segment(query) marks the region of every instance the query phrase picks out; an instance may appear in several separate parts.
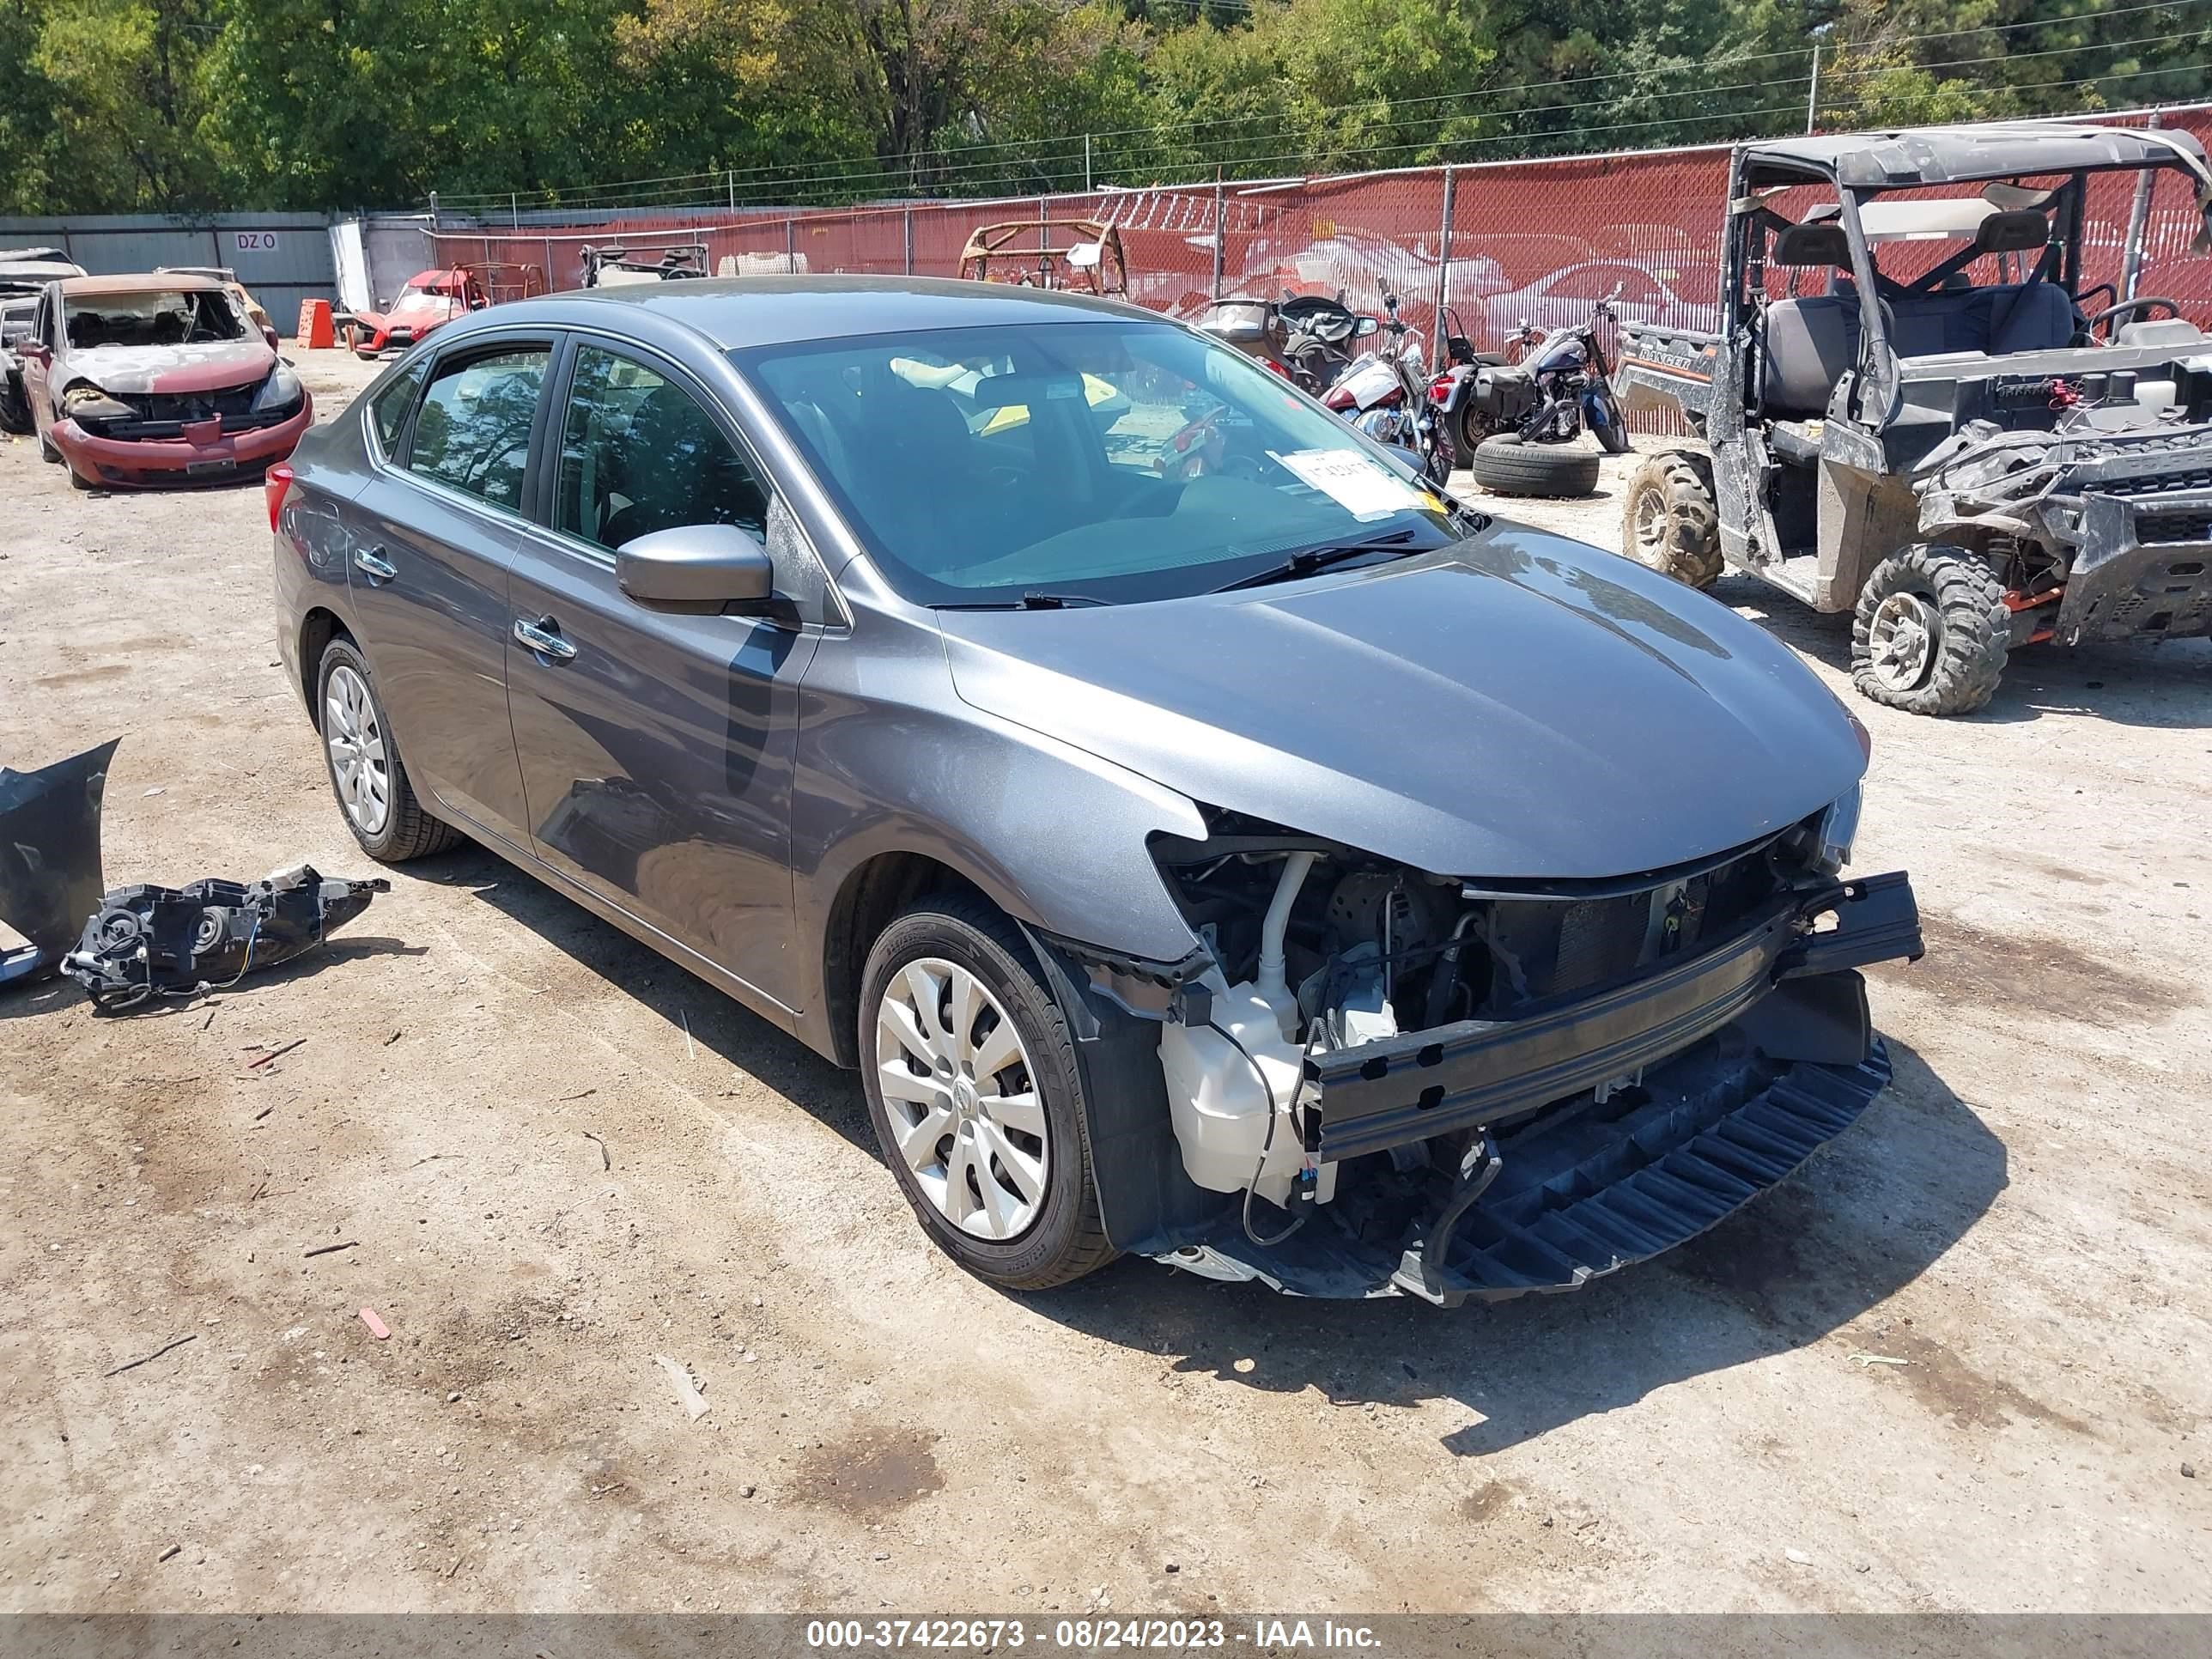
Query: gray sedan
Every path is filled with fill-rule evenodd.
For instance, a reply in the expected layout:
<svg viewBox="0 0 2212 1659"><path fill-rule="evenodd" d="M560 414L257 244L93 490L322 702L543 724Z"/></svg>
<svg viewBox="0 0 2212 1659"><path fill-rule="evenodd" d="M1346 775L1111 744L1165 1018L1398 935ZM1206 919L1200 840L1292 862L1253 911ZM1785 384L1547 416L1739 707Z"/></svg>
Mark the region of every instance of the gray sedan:
<svg viewBox="0 0 2212 1659"><path fill-rule="evenodd" d="M1844 878L1866 755L1864 732L1786 649L1712 600L1588 546L1487 520L1443 497L1251 360L1149 313L1063 295L939 282L799 278L638 286L500 306L441 330L269 481L281 643L354 836L388 862L477 840L860 1073L885 1159L928 1235L974 1273L1012 1289L1067 1282L1125 1252L1312 1295L1415 1294L1442 1304L1571 1286L1680 1243L1781 1180L1858 1115L1887 1077L1856 967L1921 948L1905 877Z"/></svg>

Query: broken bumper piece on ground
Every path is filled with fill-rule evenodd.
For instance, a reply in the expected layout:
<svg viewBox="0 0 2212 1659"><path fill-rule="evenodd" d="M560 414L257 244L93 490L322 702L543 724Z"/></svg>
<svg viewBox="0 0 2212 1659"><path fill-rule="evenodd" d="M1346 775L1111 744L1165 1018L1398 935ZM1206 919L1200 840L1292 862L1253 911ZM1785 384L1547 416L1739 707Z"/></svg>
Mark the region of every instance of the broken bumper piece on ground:
<svg viewBox="0 0 2212 1659"><path fill-rule="evenodd" d="M37 770L21 773L0 767L0 919L26 942L11 949L0 944L0 985L52 972L78 933L82 919L98 904L102 888L100 817L108 766L119 738Z"/></svg>
<svg viewBox="0 0 2212 1659"><path fill-rule="evenodd" d="M1872 1030L1860 966L1922 954L1917 912L1907 878L1895 874L1860 879L1780 902L1735 939L1656 975L1504 1024L1472 1021L1316 1056L1308 1065L1310 1108L1301 1127L1313 1154L1340 1164L1334 1201L1316 1206L1309 1224L1273 1246L1255 1245L1239 1217L1227 1216L1158 1259L1208 1278L1257 1280L1289 1293L1338 1298L1408 1294L1444 1305L1571 1289L1687 1242L1778 1184L1853 1123L1890 1080L1888 1054ZM1455 1133L1463 1149L1455 1170L1403 1152ZM1808 933L1803 924L1832 915L1835 926Z"/></svg>
<svg viewBox="0 0 2212 1659"><path fill-rule="evenodd" d="M210 878L177 890L137 884L109 891L86 923L77 946L63 958L63 970L82 985L102 1012L119 1012L163 997L190 996L234 984L248 972L287 962L320 944L329 933L362 913L376 893L390 891L389 880L325 878L305 864L248 884Z"/></svg>

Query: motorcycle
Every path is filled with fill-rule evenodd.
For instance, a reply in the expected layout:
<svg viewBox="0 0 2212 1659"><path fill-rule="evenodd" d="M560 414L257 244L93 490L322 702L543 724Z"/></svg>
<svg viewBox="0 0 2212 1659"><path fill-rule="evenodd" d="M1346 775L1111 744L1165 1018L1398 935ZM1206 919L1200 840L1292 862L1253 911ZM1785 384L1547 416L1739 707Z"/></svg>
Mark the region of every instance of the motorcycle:
<svg viewBox="0 0 2212 1659"><path fill-rule="evenodd" d="M1590 320L1581 327L1549 333L1522 319L1510 342L1512 361L1455 362L1429 382L1428 401L1440 429L1464 462L1484 439L1510 432L1524 443L1569 443L1587 427L1606 454L1623 454L1630 447L1625 422L1613 388L1602 336L1615 319L1610 301L1621 291L1619 284L1606 299L1594 302Z"/></svg>
<svg viewBox="0 0 2212 1659"><path fill-rule="evenodd" d="M1351 312L1340 295L1334 299L1320 295L1287 296L1279 302L1251 296L1234 296L1212 301L1195 326L1238 349L1315 396L1324 394L1355 359L1352 342L1377 331L1376 319Z"/></svg>
<svg viewBox="0 0 2212 1659"><path fill-rule="evenodd" d="M1453 466L1453 450L1431 401L1424 396L1427 383L1425 349L1420 339L1399 317L1397 296L1386 291L1383 298L1387 318L1378 327L1391 337L1389 343L1368 351L1352 362L1322 394L1322 404L1369 436L1407 452L1417 462L1423 475L1440 488L1447 480ZM1362 335L1378 331L1370 327L1359 330ZM1363 317L1362 323L1373 325L1376 319Z"/></svg>

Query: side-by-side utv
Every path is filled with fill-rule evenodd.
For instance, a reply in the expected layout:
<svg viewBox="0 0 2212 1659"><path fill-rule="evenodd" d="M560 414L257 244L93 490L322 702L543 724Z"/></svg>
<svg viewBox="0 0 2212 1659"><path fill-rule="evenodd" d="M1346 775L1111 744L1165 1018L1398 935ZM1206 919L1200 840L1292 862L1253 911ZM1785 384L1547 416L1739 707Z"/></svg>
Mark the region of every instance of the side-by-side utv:
<svg viewBox="0 0 2212 1659"><path fill-rule="evenodd" d="M1731 163L1719 333L1627 325L1614 384L1628 407L1679 407L1707 447L1653 455L1633 477L1624 508L1623 552L1700 587L1731 568L1755 574L1825 612L1854 610L1854 684L1871 700L1922 714L1967 714L1990 701L2011 649L2045 641L2164 639L2212 633L2212 342L2170 298L2083 283L2091 184L2125 204L2130 174L2185 196L2212 238L2212 172L2193 137L2155 130L2022 123L1788 139L1739 147ZM2118 238L2097 252L2117 271Z"/></svg>

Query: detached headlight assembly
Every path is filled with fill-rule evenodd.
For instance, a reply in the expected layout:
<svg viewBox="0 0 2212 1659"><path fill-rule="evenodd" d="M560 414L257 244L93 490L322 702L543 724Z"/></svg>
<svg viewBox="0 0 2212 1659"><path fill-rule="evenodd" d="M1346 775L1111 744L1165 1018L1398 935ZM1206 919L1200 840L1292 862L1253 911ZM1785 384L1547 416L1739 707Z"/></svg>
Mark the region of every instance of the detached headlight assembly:
<svg viewBox="0 0 2212 1659"><path fill-rule="evenodd" d="M137 410L91 385L80 383L69 388L62 397L62 412L64 416L88 428L118 420L126 421L136 418Z"/></svg>
<svg viewBox="0 0 2212 1659"><path fill-rule="evenodd" d="M252 409L256 414L270 414L287 411L299 405L303 394L302 385L295 372L289 366L280 362L261 386L253 401Z"/></svg>

